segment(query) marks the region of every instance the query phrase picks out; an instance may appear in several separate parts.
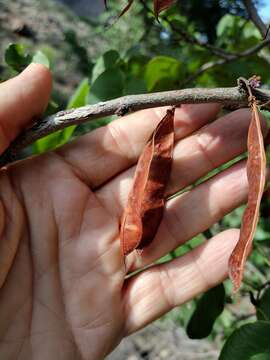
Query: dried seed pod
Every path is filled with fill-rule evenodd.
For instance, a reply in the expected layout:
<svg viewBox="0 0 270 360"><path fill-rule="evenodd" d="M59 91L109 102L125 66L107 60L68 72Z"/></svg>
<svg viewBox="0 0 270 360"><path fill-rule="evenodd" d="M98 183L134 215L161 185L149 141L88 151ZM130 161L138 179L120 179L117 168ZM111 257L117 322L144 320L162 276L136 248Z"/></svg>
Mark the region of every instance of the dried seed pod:
<svg viewBox="0 0 270 360"><path fill-rule="evenodd" d="M234 286L234 292L238 291L242 281L245 263L252 247L252 243L259 217L259 210L265 184L266 168L266 159L264 145L259 115L255 100L254 98L251 103L252 117L249 128L248 139L248 151L247 174L249 186L248 203L243 216L239 240L232 253L229 260L229 274Z"/></svg>
<svg viewBox="0 0 270 360"><path fill-rule="evenodd" d="M177 1L175 0L154 0L154 14L157 19L161 11L165 10L171 6Z"/></svg>
<svg viewBox="0 0 270 360"><path fill-rule="evenodd" d="M116 20L123 16L130 8L134 1L135 0L128 0L128 3L126 5L117 16L116 19ZM104 3L105 9L108 9L108 1L106 0L104 0Z"/></svg>
<svg viewBox="0 0 270 360"><path fill-rule="evenodd" d="M134 176L134 182L128 198L128 201L122 217L120 235L121 246L123 255L127 255L135 249L141 250L145 247L150 244L156 233L162 218L165 203L164 196L165 190L170 176L174 141L174 109L167 111L165 116L158 125L148 141L139 159Z"/></svg>

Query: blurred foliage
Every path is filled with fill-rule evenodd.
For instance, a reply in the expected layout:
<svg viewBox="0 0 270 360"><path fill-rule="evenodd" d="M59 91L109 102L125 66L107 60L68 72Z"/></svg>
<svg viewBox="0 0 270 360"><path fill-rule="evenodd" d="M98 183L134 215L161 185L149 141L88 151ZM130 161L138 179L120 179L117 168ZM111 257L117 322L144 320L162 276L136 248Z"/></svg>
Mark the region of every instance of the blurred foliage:
<svg viewBox="0 0 270 360"><path fill-rule="evenodd" d="M39 154L44 152L55 148L64 144L68 142L72 136L77 126L73 125L66 128L58 131L47 136L37 141L32 145L33 153ZM66 109L76 108L78 107L85 106L88 102L89 86L89 82L87 78L82 80L78 87L70 99L67 105Z"/></svg>
<svg viewBox="0 0 270 360"><path fill-rule="evenodd" d="M70 29L65 31L64 36L65 36L65 40L70 46L72 52L75 53L79 60L79 66L81 71L84 75L88 76L92 73L91 72L93 65L92 61L89 58L88 53L85 47L81 45L79 41L75 31Z"/></svg>
<svg viewBox="0 0 270 360"><path fill-rule="evenodd" d="M6 50L5 55L5 60L9 67L16 72L20 72L24 70L30 63L39 63L49 68L50 64L49 60L45 54L40 50L39 50L32 54L30 54L26 46L16 43L14 44L10 44Z"/></svg>
<svg viewBox="0 0 270 360"><path fill-rule="evenodd" d="M176 89L184 87L209 87L234 86L239 76L250 77L255 73L262 76L263 86L269 89L270 79L269 65L270 61L269 49L265 48L257 53L223 65L213 67L194 78L194 74L200 70L202 66L216 61L218 57L203 46L191 44L183 35L183 31L203 43L207 41L227 52L238 53L261 42L261 37L254 24L247 20L247 16L241 1L202 1L195 0L187 2L181 1L162 15L159 22L155 20L152 12L145 9L142 1L137 1L128 13L116 22L114 21L122 6L121 2L111 1L109 11L101 15L99 19L83 19L95 30L96 34L110 40L110 47L98 58L90 59L85 47L80 43L75 32L68 29L65 33L65 40L79 60L78 69L84 76L71 97L64 106L58 103L59 94L54 95L46 114L54 112L58 109L71 108L108 100L124 95ZM187 328L188 335L193 338L228 339L219 358L223 360L246 359L269 359L270 303L270 200L269 192L263 197L262 214L255 237L254 250L248 262L241 294L243 299L251 299L247 313L243 314L233 310L237 305L237 300L230 296L232 290L231 283L227 281L181 307L180 311L172 311L174 321ZM6 50L5 59L13 74L22 70L32 61L40 62L54 69L54 53L48 44L47 48L42 45L40 52L20 44L12 44ZM162 258L157 263L162 263L180 257L200 245L218 232L235 227L240 227L244 206L223 217L221 221ZM112 116L75 127L71 126L36 142L29 151L36 153L47 151L63 144L77 136L106 124L116 118ZM193 186L198 186L204 181L245 158L247 154L243 154L197 181ZM151 8L152 0L143 2Z"/></svg>
<svg viewBox="0 0 270 360"><path fill-rule="evenodd" d="M251 324L247 324L243 326L237 330L231 335L223 348L219 358L219 360L235 359L242 360L269 360L270 356L270 345L269 338L270 326L270 322L258 321Z"/></svg>
<svg viewBox="0 0 270 360"><path fill-rule="evenodd" d="M200 33L205 35L210 43L214 43L219 35L215 30L220 21L225 15L229 14L238 16L245 19L247 17L246 10L244 6L243 1L239 0L225 0L221 1L217 0L206 0L202 1L198 0L194 0L186 2L184 1L179 1L179 7L182 14L186 16L189 20L193 22ZM259 1L253 1L255 6L259 6L261 2Z"/></svg>
<svg viewBox="0 0 270 360"><path fill-rule="evenodd" d="M223 284L221 284L209 290L204 294L202 296L197 303L196 308L191 317L187 326L187 332L188 336L192 339L201 339L206 337L210 335L213 329L214 324L219 315L223 312L225 303L225 289ZM200 324L200 326L197 325Z"/></svg>

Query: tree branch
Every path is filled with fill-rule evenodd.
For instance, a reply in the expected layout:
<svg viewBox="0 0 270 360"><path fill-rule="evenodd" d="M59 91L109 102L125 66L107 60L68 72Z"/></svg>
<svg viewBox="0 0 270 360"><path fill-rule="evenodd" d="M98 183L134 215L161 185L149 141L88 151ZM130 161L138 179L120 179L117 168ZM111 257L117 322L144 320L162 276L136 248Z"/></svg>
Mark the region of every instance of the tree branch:
<svg viewBox="0 0 270 360"><path fill-rule="evenodd" d="M201 75L205 72L217 66L220 66L228 63L232 61L231 60L219 59L218 60L210 61L206 63L204 63L201 67L194 71L194 73L188 77L181 83L181 87L185 87L187 85L191 82L195 80Z"/></svg>
<svg viewBox="0 0 270 360"><path fill-rule="evenodd" d="M255 6L254 5L252 0L243 0L243 2L246 8L248 15L250 19L254 24L260 32L264 40L267 35L267 27L259 15Z"/></svg>
<svg viewBox="0 0 270 360"><path fill-rule="evenodd" d="M62 111L38 121L30 128L26 130L13 141L9 147L0 158L0 166L3 166L15 160L21 150L35 141L49 134L72 125L77 125L100 118L112 115L118 115L120 116L143 109L156 107L173 105L177 106L186 103L208 103L212 102L221 103L226 106L242 107L247 105L247 96L245 92L239 90L238 86L229 88L203 89L197 88L138 95L131 95L108 101L86 106L80 108ZM262 91L257 89L253 89L253 94L260 103L266 103L270 98L270 91Z"/></svg>
<svg viewBox="0 0 270 360"><path fill-rule="evenodd" d="M149 94L126 96L113 100L66 111L62 111L56 114L36 122L31 128L23 132L9 147L0 158L0 166L3 166L15 160L22 149L39 139L51 133L72 125L76 125L96 119L112 115L121 115L143 109L161 106L176 105L187 103L203 103L216 102L221 103L225 106L241 107L247 105L247 97L245 93L240 91L238 87L231 88L203 89L189 89ZM182 29L175 28L167 17L163 17L174 32L180 35L185 42L205 48L214 55L219 57L219 59L211 61L202 65L192 76L185 80L185 84L193 80L206 71L216 66L220 66L239 59L245 57L251 56L270 44L270 36L258 44L240 53L231 53L207 43L203 42ZM252 1L250 0L243 0L250 18L259 30L263 37L267 36L267 28L258 13ZM263 91L252 89L256 99L262 103L268 102L270 98L270 91ZM140 0L145 8L150 11L145 1ZM133 2L130 0L129 5ZM270 109L270 105L266 106Z"/></svg>
<svg viewBox="0 0 270 360"><path fill-rule="evenodd" d="M191 82L192 81L193 81L205 72L217 66L220 66L240 59L241 58L252 56L265 47L270 44L270 38L268 38L263 41L252 47L240 53L235 53L230 55L227 59L223 58L211 61L204 64L199 68L189 77L181 84L181 86L185 86Z"/></svg>
<svg viewBox="0 0 270 360"><path fill-rule="evenodd" d="M207 50L214 55L227 60L232 56L234 56L234 53L231 53L224 50L223 49L210 44L208 42L202 41L193 36L183 29L180 29L174 26L174 24L165 16L163 16L163 18L167 23L170 26L171 30L181 36L181 39L185 41L185 42L189 44L196 45Z"/></svg>

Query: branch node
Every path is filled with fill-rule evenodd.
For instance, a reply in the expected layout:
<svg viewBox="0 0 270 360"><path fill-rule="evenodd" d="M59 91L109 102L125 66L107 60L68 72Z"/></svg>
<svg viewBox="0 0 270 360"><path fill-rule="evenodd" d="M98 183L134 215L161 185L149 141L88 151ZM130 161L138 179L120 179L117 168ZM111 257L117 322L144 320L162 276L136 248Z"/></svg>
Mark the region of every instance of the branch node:
<svg viewBox="0 0 270 360"><path fill-rule="evenodd" d="M243 94L244 93L248 95L248 96L250 95L249 92L249 86L248 81L247 79L243 77L239 77L237 80L238 88L239 92Z"/></svg>
<svg viewBox="0 0 270 360"><path fill-rule="evenodd" d="M115 115L119 116L123 116L129 113L130 111L130 106L125 104L121 105L115 112Z"/></svg>

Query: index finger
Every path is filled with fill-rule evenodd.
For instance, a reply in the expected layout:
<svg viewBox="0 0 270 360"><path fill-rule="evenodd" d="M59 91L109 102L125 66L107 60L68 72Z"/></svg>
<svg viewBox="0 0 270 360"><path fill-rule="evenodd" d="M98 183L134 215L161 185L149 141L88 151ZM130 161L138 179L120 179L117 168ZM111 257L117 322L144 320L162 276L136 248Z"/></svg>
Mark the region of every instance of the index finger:
<svg viewBox="0 0 270 360"><path fill-rule="evenodd" d="M0 153L4 151L15 137L35 118L41 115L46 107L49 100L52 84L52 79L50 71L44 65L32 63L21 74L11 79L0 84Z"/></svg>

